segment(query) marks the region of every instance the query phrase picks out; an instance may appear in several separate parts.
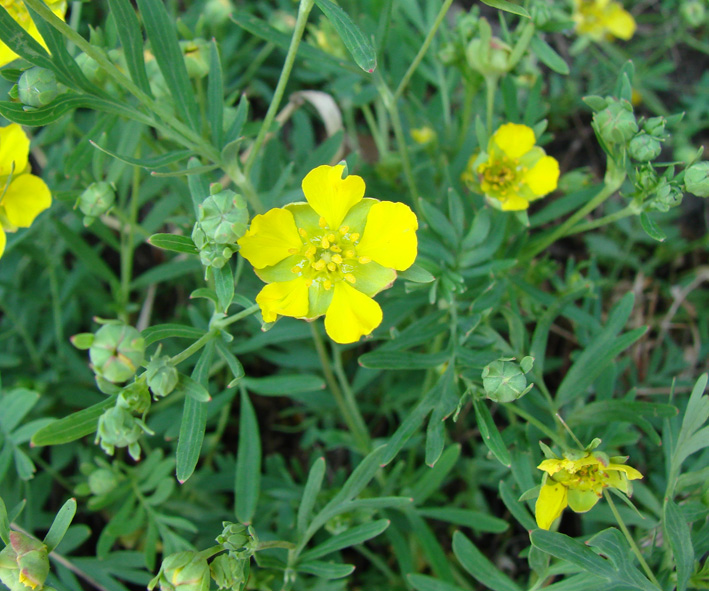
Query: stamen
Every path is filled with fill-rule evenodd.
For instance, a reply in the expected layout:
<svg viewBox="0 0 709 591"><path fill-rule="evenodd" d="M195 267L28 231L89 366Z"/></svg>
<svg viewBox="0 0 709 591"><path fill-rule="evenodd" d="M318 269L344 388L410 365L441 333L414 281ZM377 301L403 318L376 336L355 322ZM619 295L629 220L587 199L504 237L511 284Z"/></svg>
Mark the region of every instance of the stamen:
<svg viewBox="0 0 709 591"><path fill-rule="evenodd" d="M330 250L333 252L338 253L342 252L342 250L338 245L334 244L332 246L331 244Z"/></svg>
<svg viewBox="0 0 709 591"><path fill-rule="evenodd" d="M331 259L333 263L340 264L342 264L343 260L341 256L338 254L334 254Z"/></svg>
<svg viewBox="0 0 709 591"><path fill-rule="evenodd" d="M340 227L339 232L342 235L346 235L349 230L349 226L345 225L344 225Z"/></svg>
<svg viewBox="0 0 709 591"><path fill-rule="evenodd" d="M337 265L333 262L331 262L327 264L327 267L329 271L333 272L337 270Z"/></svg>
<svg viewBox="0 0 709 591"><path fill-rule="evenodd" d="M303 228L298 228L298 233L299 231L300 236L307 239L308 235L306 230Z"/></svg>
<svg viewBox="0 0 709 591"><path fill-rule="evenodd" d="M360 234L358 233L352 233L350 237L350 239L352 242L356 242L359 240L360 236Z"/></svg>
<svg viewBox="0 0 709 591"><path fill-rule="evenodd" d="M314 245L310 245L306 250L305 252L305 256L311 260L316 253L318 251Z"/></svg>
<svg viewBox="0 0 709 591"><path fill-rule="evenodd" d="M331 243L334 243L336 239L336 238L335 234L332 233L328 235L327 238Z"/></svg>
<svg viewBox="0 0 709 591"><path fill-rule="evenodd" d="M356 283L356 279L354 275L350 273L344 275L344 279L349 282L349 283L354 284Z"/></svg>
<svg viewBox="0 0 709 591"><path fill-rule="evenodd" d="M316 262L312 263L312 267L318 271L320 271L324 269L326 265L326 262L321 259Z"/></svg>
<svg viewBox="0 0 709 591"><path fill-rule="evenodd" d="M344 254L344 258L354 258L355 254L355 251L352 249L348 249L342 254Z"/></svg>
<svg viewBox="0 0 709 591"><path fill-rule="evenodd" d="M305 283L308 288L311 287L312 283L313 283L313 279L306 279Z"/></svg>
<svg viewBox="0 0 709 591"><path fill-rule="evenodd" d="M323 237L321 241L321 247L324 249L328 249L330 246L330 241L326 238L328 237Z"/></svg>
<svg viewBox="0 0 709 591"><path fill-rule="evenodd" d="M363 256L362 256L358 258L358 262L361 264L366 264L370 262L371 262L371 258Z"/></svg>
<svg viewBox="0 0 709 591"><path fill-rule="evenodd" d="M325 218L321 216L318 223L321 228L326 228L327 226L327 222Z"/></svg>
<svg viewBox="0 0 709 591"><path fill-rule="evenodd" d="M324 289L329 291L332 287L332 282L328 279L324 281L323 285Z"/></svg>
<svg viewBox="0 0 709 591"><path fill-rule="evenodd" d="M291 271L292 273L296 274L300 273L301 269L301 267L297 265L293 267L292 266Z"/></svg>

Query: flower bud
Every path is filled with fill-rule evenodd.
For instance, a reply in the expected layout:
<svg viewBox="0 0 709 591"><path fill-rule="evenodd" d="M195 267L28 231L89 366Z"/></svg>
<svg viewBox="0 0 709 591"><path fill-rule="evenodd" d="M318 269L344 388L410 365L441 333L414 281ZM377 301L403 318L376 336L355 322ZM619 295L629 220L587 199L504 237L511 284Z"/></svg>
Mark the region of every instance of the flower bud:
<svg viewBox="0 0 709 591"><path fill-rule="evenodd" d="M549 20L552 16L550 6L545 2L536 2L531 6L530 14L533 24L538 28L543 27Z"/></svg>
<svg viewBox="0 0 709 591"><path fill-rule="evenodd" d="M206 22L213 25L218 26L227 22L231 14L235 10L231 0L207 0L202 12Z"/></svg>
<svg viewBox="0 0 709 591"><path fill-rule="evenodd" d="M468 45L466 52L466 58L469 66L474 70L485 76L499 76L506 73L510 70L509 60L512 50L510 47L497 37L491 37L487 43L485 39L473 39Z"/></svg>
<svg viewBox="0 0 709 591"><path fill-rule="evenodd" d="M24 72L21 76L18 82L18 98L24 104L33 107L42 107L51 103L59 93L58 83L55 75L53 71L39 67L32 67Z"/></svg>
<svg viewBox="0 0 709 591"><path fill-rule="evenodd" d="M96 440L107 454L113 455L116 447L128 447L131 457L137 460L140 456L140 448L137 442L143 432L135 417L128 411L120 406L116 406L105 411L99 419Z"/></svg>
<svg viewBox="0 0 709 591"><path fill-rule="evenodd" d="M168 356L153 357L146 368L146 373L147 383L155 399L166 396L172 392L178 384L179 376L177 369L171 364Z"/></svg>
<svg viewBox="0 0 709 591"><path fill-rule="evenodd" d="M151 400L145 378L142 375L131 384L122 389L117 400L117 405L139 415L144 414L150 408Z"/></svg>
<svg viewBox="0 0 709 591"><path fill-rule="evenodd" d="M663 116L659 116L650 118L644 122L643 129L649 134L654 137L659 138L663 138L665 131L665 126L667 121Z"/></svg>
<svg viewBox="0 0 709 591"><path fill-rule="evenodd" d="M12 591L25 591L29 588L39 591L43 588L44 583L49 573L49 563L47 546L35 538L16 531L10 531L10 543L0 553L0 580Z"/></svg>
<svg viewBox="0 0 709 591"><path fill-rule="evenodd" d="M210 570L206 559L201 557L195 551L181 551L169 555L163 561L158 580L161 591L208 591L210 582Z"/></svg>
<svg viewBox="0 0 709 591"><path fill-rule="evenodd" d="M700 27L706 21L706 10L703 0L687 0L680 5L680 14L686 25L692 28Z"/></svg>
<svg viewBox="0 0 709 591"><path fill-rule="evenodd" d="M655 189L655 195L650 204L650 208L658 211L665 212L672 208L677 206L681 203L683 196L682 192L675 186L669 183L664 179L662 178Z"/></svg>
<svg viewBox="0 0 709 591"><path fill-rule="evenodd" d="M125 382L133 376L144 359L145 346L143 338L135 328L122 324L106 324L99 329L89 350L89 354L93 367L94 372L101 377L113 383Z"/></svg>
<svg viewBox="0 0 709 591"><path fill-rule="evenodd" d="M428 144L436 139L436 133L431 127L425 126L421 128L410 129L411 138L417 143L423 145Z"/></svg>
<svg viewBox="0 0 709 591"><path fill-rule="evenodd" d="M248 212L245 201L241 196L229 190L223 190L206 198L199 207L198 223L209 241L218 244L233 244L246 233L248 222Z"/></svg>
<svg viewBox="0 0 709 591"><path fill-rule="evenodd" d="M661 149L661 144L659 140L654 137L643 132L641 132L634 137L630 142L628 147L630 156L635 160L642 162L650 161L655 159L660 155Z"/></svg>
<svg viewBox="0 0 709 591"><path fill-rule="evenodd" d="M248 558L255 552L258 541L254 538L252 531L242 524L223 521L223 532L215 539L224 549L237 554L243 558Z"/></svg>
<svg viewBox="0 0 709 591"><path fill-rule="evenodd" d="M686 169L684 178L684 182L686 191L699 197L709 197L709 161L701 161L693 164Z"/></svg>
<svg viewBox="0 0 709 591"><path fill-rule="evenodd" d="M230 554L221 554L212 560L210 567L211 575L219 589L240 589L244 581L244 568L247 561Z"/></svg>
<svg viewBox="0 0 709 591"><path fill-rule="evenodd" d="M524 371L519 367L521 366L509 359L500 359L489 364L484 368L481 375L487 398L497 402L507 403L518 399L523 396L531 389L532 385L527 386L527 382Z"/></svg>
<svg viewBox="0 0 709 591"><path fill-rule="evenodd" d="M181 49L184 56L184 60L188 75L192 79L200 79L205 77L209 71L208 45L203 39L195 39L193 40L180 42Z"/></svg>
<svg viewBox="0 0 709 591"><path fill-rule="evenodd" d="M78 199L77 204L81 212L91 220L107 212L113 205L115 201L115 192L113 187L109 182L102 181L93 183L85 189ZM87 219L83 221L87 225Z"/></svg>
<svg viewBox="0 0 709 591"><path fill-rule="evenodd" d="M88 484L91 494L98 496L107 494L114 490L118 483L118 479L116 475L112 470L104 468L100 468L93 471L88 478Z"/></svg>
<svg viewBox="0 0 709 591"><path fill-rule="evenodd" d="M598 133L606 144L613 144L624 143L630 140L638 131L638 126L634 116L632 107L629 101L609 99L608 104L604 109L594 114L593 119L596 129Z"/></svg>

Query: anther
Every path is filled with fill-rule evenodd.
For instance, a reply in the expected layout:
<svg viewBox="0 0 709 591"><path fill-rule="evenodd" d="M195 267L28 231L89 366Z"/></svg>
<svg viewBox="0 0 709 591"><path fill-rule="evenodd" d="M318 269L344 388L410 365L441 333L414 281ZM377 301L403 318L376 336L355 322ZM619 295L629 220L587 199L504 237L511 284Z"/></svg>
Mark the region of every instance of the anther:
<svg viewBox="0 0 709 591"><path fill-rule="evenodd" d="M299 231L300 236L307 239L308 235L306 230L303 228L298 228L298 233Z"/></svg>
<svg viewBox="0 0 709 591"><path fill-rule="evenodd" d="M308 258L312 258L315 254L317 251L316 247L314 245L310 245L306 250L304 254Z"/></svg>
<svg viewBox="0 0 709 591"><path fill-rule="evenodd" d="M327 249L330 247L330 243L328 239L325 237L323 237L321 241L321 246L323 249Z"/></svg>
<svg viewBox="0 0 709 591"><path fill-rule="evenodd" d="M354 275L350 273L344 275L345 280L352 284L354 284L356 283L356 279Z"/></svg>
<svg viewBox="0 0 709 591"><path fill-rule="evenodd" d="M370 262L371 262L371 258L363 256L362 256L358 258L358 262L361 264L366 264Z"/></svg>
<svg viewBox="0 0 709 591"><path fill-rule="evenodd" d="M331 261L334 263L338 264L342 264L343 260L341 256L338 254L336 254L332 256Z"/></svg>
<svg viewBox="0 0 709 591"><path fill-rule="evenodd" d="M352 249L347 249L343 254L345 259L346 258L354 258L355 254L355 251Z"/></svg>
<svg viewBox="0 0 709 591"><path fill-rule="evenodd" d="M291 271L292 273L297 274L301 271L301 267L297 265L293 267L292 266Z"/></svg>
<svg viewBox="0 0 709 591"><path fill-rule="evenodd" d="M342 235L346 235L349 230L349 226L345 225L344 225L339 228L339 233Z"/></svg>
<svg viewBox="0 0 709 591"><path fill-rule="evenodd" d="M350 239L352 242L356 242L359 240L360 236L360 234L358 233L352 233L350 237Z"/></svg>
<svg viewBox="0 0 709 591"><path fill-rule="evenodd" d="M332 287L332 282L328 279L324 281L323 285L324 289L329 291Z"/></svg>
<svg viewBox="0 0 709 591"><path fill-rule="evenodd" d="M335 234L332 233L328 235L327 238L328 239L330 243L334 243L336 239L336 238Z"/></svg>
<svg viewBox="0 0 709 591"><path fill-rule="evenodd" d="M312 263L312 267L318 271L320 271L324 269L326 265L326 262L321 259L316 262Z"/></svg>
<svg viewBox="0 0 709 591"><path fill-rule="evenodd" d="M321 216L318 223L321 228L326 228L327 226L327 222L325 218Z"/></svg>
<svg viewBox="0 0 709 591"><path fill-rule="evenodd" d="M307 287L310 288L313 282L313 279L307 279L305 282Z"/></svg>
<svg viewBox="0 0 709 591"><path fill-rule="evenodd" d="M334 244L330 246L330 250L333 252L338 253L342 252L342 250L338 245Z"/></svg>
<svg viewBox="0 0 709 591"><path fill-rule="evenodd" d="M328 270L332 272L336 271L337 269L337 265L333 262L329 262L327 265Z"/></svg>

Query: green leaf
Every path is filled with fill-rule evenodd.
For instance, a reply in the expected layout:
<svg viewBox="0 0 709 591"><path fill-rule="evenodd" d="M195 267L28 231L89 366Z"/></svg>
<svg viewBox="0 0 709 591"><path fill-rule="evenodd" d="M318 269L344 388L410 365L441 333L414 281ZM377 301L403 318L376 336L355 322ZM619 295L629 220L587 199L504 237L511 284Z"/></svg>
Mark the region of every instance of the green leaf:
<svg viewBox="0 0 709 591"><path fill-rule="evenodd" d="M0 397L0 405L2 408L2 413L0 416L0 430L9 435L22 420L31 410L40 398L40 394L25 388L17 388Z"/></svg>
<svg viewBox="0 0 709 591"><path fill-rule="evenodd" d="M478 531L484 532L501 533L505 531L510 527L507 521L495 517L481 512L464 509L449 507L424 507L417 510L418 514L426 517L451 523Z"/></svg>
<svg viewBox="0 0 709 591"><path fill-rule="evenodd" d="M530 45L532 50L539 59L552 70L563 75L568 75L570 71L568 66L562 57L538 34L533 37Z"/></svg>
<svg viewBox="0 0 709 591"><path fill-rule="evenodd" d="M261 465L261 443L259 427L254 410L246 390L242 388L241 393L241 405L239 429L239 436L236 465L235 490L235 512L237 520L246 525L251 523L256 509L260 491Z"/></svg>
<svg viewBox="0 0 709 591"><path fill-rule="evenodd" d="M303 492L298 510L296 522L297 524L297 532L301 535L306 530L307 524L315 504L321 488L326 466L326 462L324 457L319 457L313 464L309 472L307 480Z"/></svg>
<svg viewBox="0 0 709 591"><path fill-rule="evenodd" d="M509 468L511 465L511 460L509 451L503 440L486 404L483 399L474 398L473 402L476 418L476 422L480 431L483 441L500 463Z"/></svg>
<svg viewBox="0 0 709 591"><path fill-rule="evenodd" d="M467 537L457 530L453 536L453 552L460 563L467 572L486 587L494 591L521 591L519 587L510 579L493 565L478 549Z"/></svg>
<svg viewBox="0 0 709 591"><path fill-rule="evenodd" d="M144 61L144 44L142 31L136 13L128 0L109 0L109 6L116 23L120 25L116 29L123 49L127 67L131 78L138 87L149 96L152 96Z"/></svg>
<svg viewBox="0 0 709 591"><path fill-rule="evenodd" d="M134 166L138 166L147 170L152 170L164 167L173 164L191 156L195 153L190 150L176 150L158 156L147 158L135 158L114 152L103 147L91 139L90 144L99 150L107 154L120 161Z"/></svg>
<svg viewBox="0 0 709 591"><path fill-rule="evenodd" d="M453 444L443 453L439 461L431 468L422 468L423 475L413 484L411 494L415 504L421 504L440 488L445 479L457 462L461 451L461 444Z"/></svg>
<svg viewBox="0 0 709 591"><path fill-rule="evenodd" d="M430 283L435 280L435 276L421 266L415 264L404 271L398 272L397 276L402 279L416 283Z"/></svg>
<svg viewBox="0 0 709 591"><path fill-rule="evenodd" d="M137 4L140 10L147 36L151 43L151 47L163 76L173 98L176 109L186 123L195 131L200 131L200 123L199 110L188 74L174 24L174 20L170 17L164 3L159 0L137 0Z"/></svg>
<svg viewBox="0 0 709 591"><path fill-rule="evenodd" d="M430 576L417 574L408 574L407 579L416 591L463 591L462 587L455 586Z"/></svg>
<svg viewBox="0 0 709 591"><path fill-rule="evenodd" d="M222 358L226 363L232 373L233 379L227 384L227 388L234 387L245 375L244 368L239 360L228 348L224 341L220 339L215 340L217 351Z"/></svg>
<svg viewBox="0 0 709 591"><path fill-rule="evenodd" d="M483 3L491 7L524 17L530 18L529 13L522 7L506 0L482 0Z"/></svg>
<svg viewBox="0 0 709 591"><path fill-rule="evenodd" d="M16 123L27 126L45 126L55 121L68 112L81 108L85 108L110 113L137 120L143 121L144 117L139 112L107 99L86 95L79 95L72 93L67 93L59 96L48 105L37 108L26 108L23 104L4 101L0 101L0 115Z"/></svg>
<svg viewBox="0 0 709 591"><path fill-rule="evenodd" d="M690 578L694 570L694 564L695 554L692 542L690 528L680 509L671 499L666 499L663 510L663 521L665 532L672 550L677 572L677 591L685 591Z"/></svg>
<svg viewBox="0 0 709 591"><path fill-rule="evenodd" d="M69 248L94 276L101 278L110 283L113 287L118 288L119 284L118 279L111 269L97 253L80 236L65 225L56 217L53 221L60 236Z"/></svg>
<svg viewBox="0 0 709 591"><path fill-rule="evenodd" d="M343 532L333 536L323 543L308 551L302 553L300 559L304 561L310 561L345 548L360 544L380 534L389 527L390 523L389 519L381 519L379 520L362 524L351 528Z"/></svg>
<svg viewBox="0 0 709 591"><path fill-rule="evenodd" d="M207 404L196 401L192 396L187 396L185 400L176 454L176 477L182 485L193 473L200 455L206 427L207 415ZM214 341L210 341L203 350L192 374L192 378L199 383L206 386L214 348Z"/></svg>
<svg viewBox="0 0 709 591"><path fill-rule="evenodd" d="M0 5L0 39L19 56L33 64L53 71L59 76L63 78L62 74L52 62L48 53L33 37L31 37L7 11L3 5ZM68 82L64 78L62 82Z"/></svg>
<svg viewBox="0 0 709 591"><path fill-rule="evenodd" d="M165 233L160 233L152 235L148 240L148 243L160 249L176 252L190 254L199 254L199 251L190 237Z"/></svg>
<svg viewBox="0 0 709 591"><path fill-rule="evenodd" d="M60 543L67 531L76 512L77 506L76 500L72 498L65 502L56 515L54 520L44 540L50 552L54 550Z"/></svg>
<svg viewBox="0 0 709 591"><path fill-rule="evenodd" d="M8 517L7 510L4 501L0 496L0 538L6 545L10 545L10 523Z"/></svg>
<svg viewBox="0 0 709 591"><path fill-rule="evenodd" d="M286 396L299 393L321 390L325 389L325 382L319 376L312 374L295 374L291 375L282 375L259 378L244 377L243 382L244 386L249 390L260 395L271 396Z"/></svg>
<svg viewBox="0 0 709 591"><path fill-rule="evenodd" d="M426 353L404 352L395 352L381 351L377 350L360 356L359 362L363 367L373 369L427 369L437 367L450 360L450 353L444 352L430 354Z"/></svg>
<svg viewBox="0 0 709 591"><path fill-rule="evenodd" d="M640 222L642 227L646 234L656 241L663 242L667 237L666 235L645 211L640 214Z"/></svg>
<svg viewBox="0 0 709 591"><path fill-rule="evenodd" d="M96 430L99 418L104 411L114 406L117 396L113 395L101 402L53 422L37 431L32 437L31 441L33 446L57 445L71 442L87 435L93 434Z"/></svg>
<svg viewBox="0 0 709 591"><path fill-rule="evenodd" d="M534 529L537 527L534 519L523 504L518 499L519 495L514 495L508 484L503 480L501 480L498 488L502 501L510 512L525 529L530 530Z"/></svg>
<svg viewBox="0 0 709 591"><path fill-rule="evenodd" d="M188 396L192 398L196 401L202 403L208 402L212 399L207 389L202 384L183 374L180 374L178 383L176 387L177 390L183 392Z"/></svg>
<svg viewBox="0 0 709 591"><path fill-rule="evenodd" d="M299 564L295 567L298 572L310 574L324 580L332 580L347 577L356 569L354 565L335 563L330 563L322 561L313 561Z"/></svg>
<svg viewBox="0 0 709 591"><path fill-rule="evenodd" d="M231 145L237 143L238 148L238 143L248 116L249 103L246 94L242 94L236 109L236 112L233 120L226 134L225 145L221 153L223 161L228 161L226 157ZM238 149L237 152L233 157L238 157Z"/></svg>
<svg viewBox="0 0 709 591"><path fill-rule="evenodd" d="M169 338L186 338L196 340L204 335L205 331L194 327L176 324L162 324L149 327L141 332L146 347L156 342Z"/></svg>
<svg viewBox="0 0 709 591"><path fill-rule="evenodd" d="M219 50L216 41L213 39L210 44L210 58L207 93L207 119L210 126L212 142L215 147L220 150L223 146L224 140L223 118L224 110L224 91L222 67L219 54Z"/></svg>
<svg viewBox="0 0 709 591"><path fill-rule="evenodd" d="M357 26L353 23L349 16L338 6L328 0L315 0L315 2L322 11L338 33L339 36L359 67L363 70L369 73L373 73L377 66L376 53L372 45Z"/></svg>
<svg viewBox="0 0 709 591"><path fill-rule="evenodd" d="M217 312L226 313L233 300L235 288L234 282L234 278L230 264L227 262L223 267L212 269L215 281L215 288L218 299L218 308Z"/></svg>

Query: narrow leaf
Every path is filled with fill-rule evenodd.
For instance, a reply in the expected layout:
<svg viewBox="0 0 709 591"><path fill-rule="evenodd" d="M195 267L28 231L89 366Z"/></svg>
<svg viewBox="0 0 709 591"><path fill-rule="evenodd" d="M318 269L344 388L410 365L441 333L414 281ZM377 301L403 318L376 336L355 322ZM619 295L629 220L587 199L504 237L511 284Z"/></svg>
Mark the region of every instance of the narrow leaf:
<svg viewBox="0 0 709 591"><path fill-rule="evenodd" d="M261 444L259 428L254 409L246 391L242 387L241 394L241 407L235 481L235 511L238 521L247 525L251 523L255 512L260 492L261 462Z"/></svg>
<svg viewBox="0 0 709 591"><path fill-rule="evenodd" d="M307 480L303 492L298 510L296 523L298 533L302 535L306 528L309 519L321 488L326 466L326 462L324 457L319 457L313 464L309 472Z"/></svg>
<svg viewBox="0 0 709 591"><path fill-rule="evenodd" d="M663 521L666 534L669 540L677 571L677 591L685 591L690 578L694 570L694 564L695 554L692 542L690 529L688 524L679 508L671 499L667 499L664 506L663 514Z"/></svg>
<svg viewBox="0 0 709 591"><path fill-rule="evenodd" d="M121 25L116 28L123 50L130 77L139 88L148 95L152 96L144 61L144 42L142 33L136 13L128 0L109 0L109 6L116 22Z"/></svg>
<svg viewBox="0 0 709 591"><path fill-rule="evenodd" d="M453 537L453 551L456 557L465 570L477 580L488 588L494 591L521 591L519 587L510 579L493 565L467 537L457 530Z"/></svg>
<svg viewBox="0 0 709 591"><path fill-rule="evenodd" d="M309 561L355 545L360 544L380 534L389 527L390 523L389 519L382 519L353 527L339 534L333 536L323 543L308 551L304 552L301 556L302 561Z"/></svg>
<svg viewBox="0 0 709 591"><path fill-rule="evenodd" d="M32 445L37 446L57 445L71 442L96 432L98 420L105 410L114 406L117 396L113 395L105 400L92 406L53 422L37 431L31 439Z"/></svg>
<svg viewBox="0 0 709 591"><path fill-rule="evenodd" d="M315 2L322 11L338 33L345 46L353 57L358 66L368 73L372 73L377 66L376 54L372 45L357 26L353 23L349 16L338 6L328 0L315 0Z"/></svg>
<svg viewBox="0 0 709 591"><path fill-rule="evenodd" d="M59 545L67 531L76 512L77 506L76 500L72 498L65 502L58 512L44 540L50 552Z"/></svg>
<svg viewBox="0 0 709 591"><path fill-rule="evenodd" d="M541 61L551 69L556 72L563 75L568 75L570 71L568 66L562 57L539 35L535 35L532 39L530 45L533 52Z"/></svg>
<svg viewBox="0 0 709 591"><path fill-rule="evenodd" d="M175 252L190 254L199 254L199 251L190 237L165 233L153 234L148 240L148 243L158 248Z"/></svg>
<svg viewBox="0 0 709 591"><path fill-rule="evenodd" d="M485 4L494 8L501 10L524 17L530 18L529 13L522 7L507 0L480 0Z"/></svg>

